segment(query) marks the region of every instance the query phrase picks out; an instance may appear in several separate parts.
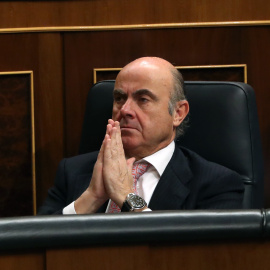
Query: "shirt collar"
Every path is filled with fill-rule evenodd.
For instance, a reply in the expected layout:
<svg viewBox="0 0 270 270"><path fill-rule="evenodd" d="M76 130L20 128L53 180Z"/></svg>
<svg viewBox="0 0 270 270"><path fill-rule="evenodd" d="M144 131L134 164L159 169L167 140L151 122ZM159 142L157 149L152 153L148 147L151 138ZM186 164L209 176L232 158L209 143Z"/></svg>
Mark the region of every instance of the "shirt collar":
<svg viewBox="0 0 270 270"><path fill-rule="evenodd" d="M169 145L162 149L149 156L146 157L139 161L137 162L141 162L143 160L148 162L149 163L156 169L160 176L162 175L170 160L174 152L175 148L175 143L173 140Z"/></svg>

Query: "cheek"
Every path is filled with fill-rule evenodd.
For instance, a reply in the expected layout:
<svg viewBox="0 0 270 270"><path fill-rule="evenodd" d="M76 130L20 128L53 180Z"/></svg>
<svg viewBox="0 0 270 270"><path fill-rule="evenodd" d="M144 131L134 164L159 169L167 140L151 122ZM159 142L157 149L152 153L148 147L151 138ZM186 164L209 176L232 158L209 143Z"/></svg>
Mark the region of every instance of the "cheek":
<svg viewBox="0 0 270 270"><path fill-rule="evenodd" d="M173 124L173 119L166 107L165 111L164 109L162 110L156 111L149 120L152 131L152 132L156 132L161 133L166 132L171 129L171 128Z"/></svg>
<svg viewBox="0 0 270 270"><path fill-rule="evenodd" d="M118 119L120 114L120 110L114 107L113 106L112 114L112 118L113 120L117 120Z"/></svg>
<svg viewBox="0 0 270 270"><path fill-rule="evenodd" d="M143 132L152 133L157 131L156 129L161 118L161 114L156 111L152 111L152 112L143 113L139 115L138 116L138 120L141 126L142 126Z"/></svg>

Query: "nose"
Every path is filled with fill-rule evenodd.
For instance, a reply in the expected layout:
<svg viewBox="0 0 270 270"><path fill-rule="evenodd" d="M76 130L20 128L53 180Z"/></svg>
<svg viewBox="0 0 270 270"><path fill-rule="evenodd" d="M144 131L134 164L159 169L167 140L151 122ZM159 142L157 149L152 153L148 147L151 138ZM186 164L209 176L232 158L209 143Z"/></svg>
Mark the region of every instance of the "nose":
<svg viewBox="0 0 270 270"><path fill-rule="evenodd" d="M126 117L133 118L135 117L134 105L132 101L128 99L123 105L120 111L122 117Z"/></svg>

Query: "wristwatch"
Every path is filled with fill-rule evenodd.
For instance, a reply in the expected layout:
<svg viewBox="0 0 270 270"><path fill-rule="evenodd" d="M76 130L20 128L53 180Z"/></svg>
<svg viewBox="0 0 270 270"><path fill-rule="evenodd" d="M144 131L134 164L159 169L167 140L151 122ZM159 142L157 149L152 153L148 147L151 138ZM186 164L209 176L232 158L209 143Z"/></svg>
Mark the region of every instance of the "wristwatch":
<svg viewBox="0 0 270 270"><path fill-rule="evenodd" d="M129 212L142 209L147 205L144 199L137 195L133 193L129 193L126 198L121 209L121 212Z"/></svg>

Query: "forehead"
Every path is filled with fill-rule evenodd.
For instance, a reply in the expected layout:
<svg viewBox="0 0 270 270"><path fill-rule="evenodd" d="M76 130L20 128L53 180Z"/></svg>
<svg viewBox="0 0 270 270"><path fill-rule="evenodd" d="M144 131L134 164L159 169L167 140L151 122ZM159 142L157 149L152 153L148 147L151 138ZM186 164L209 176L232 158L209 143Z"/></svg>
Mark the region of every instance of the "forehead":
<svg viewBox="0 0 270 270"><path fill-rule="evenodd" d="M141 89L146 89L158 95L165 95L169 96L171 91L173 88L173 78L170 70L154 66L130 66L132 67L124 68L118 75L115 84L115 89L120 90L128 94Z"/></svg>

